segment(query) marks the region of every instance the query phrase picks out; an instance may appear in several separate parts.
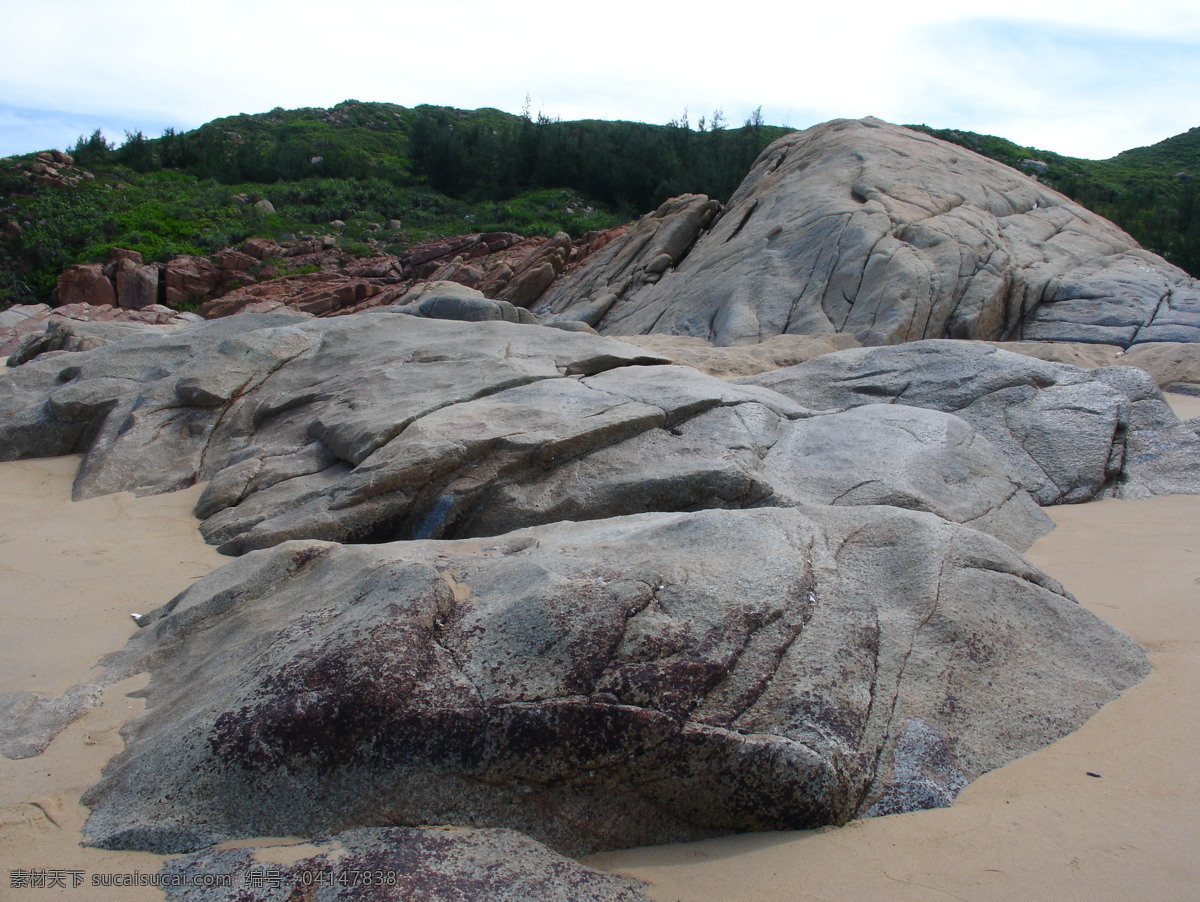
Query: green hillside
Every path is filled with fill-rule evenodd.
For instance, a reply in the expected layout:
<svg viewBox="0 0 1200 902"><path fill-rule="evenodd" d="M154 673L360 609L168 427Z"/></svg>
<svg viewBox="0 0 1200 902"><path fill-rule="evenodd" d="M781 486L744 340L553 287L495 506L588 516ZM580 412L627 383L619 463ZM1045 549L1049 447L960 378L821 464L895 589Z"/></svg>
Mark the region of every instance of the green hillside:
<svg viewBox="0 0 1200 902"><path fill-rule="evenodd" d="M117 147L98 132L69 148L75 168L91 175L65 187L39 184L29 178L33 155L0 163L0 223L17 222L23 227L0 245L0 303L48 299L58 273L70 263L103 260L110 246L131 247L149 260L163 260L174 254L208 254L254 236L279 239L302 234L330 234L330 221L342 220L338 243L354 253L399 252L417 242L448 235L496 230L546 236L562 229L575 237L627 221L682 192L699 192L727 200L762 148L787 130L750 122L737 129L597 121L570 122L512 115L491 109L471 111L348 101L328 110L309 108L221 118L188 133L169 132L158 138L130 135ZM275 211L263 216L260 200L268 200ZM398 219L399 230L383 231L383 224Z"/></svg>
<svg viewBox="0 0 1200 902"><path fill-rule="evenodd" d="M545 236L561 229L575 237L633 219L674 195L697 191L727 201L763 148L788 130L765 125L757 114L738 128L726 127L719 112L693 127L686 119L666 125L597 121L564 122L542 116L347 101L330 109L307 108L221 118L189 132L126 136L118 146L98 132L79 139L59 182L36 173L40 165L33 154L0 162L0 305L49 299L58 272L71 263L101 261L113 245L137 250L148 260L164 260L175 254L209 254L252 237L281 238L336 234L339 245L354 254L399 253L419 241L468 232L508 231ZM1124 227L1138 240L1194 274L1200 273L1200 227L1196 214L1196 178L1200 176L1200 129L1102 161L1079 160L1015 144L998 137L916 127L1024 170L1035 175Z"/></svg>

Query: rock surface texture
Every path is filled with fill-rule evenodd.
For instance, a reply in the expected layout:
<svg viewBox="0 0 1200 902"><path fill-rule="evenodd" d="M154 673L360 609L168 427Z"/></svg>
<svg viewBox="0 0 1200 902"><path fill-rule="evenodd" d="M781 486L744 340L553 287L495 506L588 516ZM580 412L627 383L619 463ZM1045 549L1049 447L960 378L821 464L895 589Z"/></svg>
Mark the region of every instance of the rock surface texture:
<svg viewBox="0 0 1200 902"><path fill-rule="evenodd" d="M361 826L448 824L513 828L568 854L747 830L799 828L947 803L975 776L1065 735L1148 669L1135 643L1090 614L1004 543L931 515L883 507L807 507L652 514L538 527L493 538L351 546L302 540L251 553L216 571L143 620L145 627L109 666L115 678L148 667L147 713L125 729L127 746L87 795L90 843L175 853L252 835L317 835Z"/></svg>
<svg viewBox="0 0 1200 902"><path fill-rule="evenodd" d="M125 651L109 657L104 684L150 669L147 713L127 729L127 747L88 795L90 840L102 846L188 852L234 836L328 834L357 828L439 824L516 829L569 853L759 829L806 827L948 803L975 776L1065 735L1146 671L1142 650L1082 608L1017 554L1050 525L1034 501L1080 500L1107 491L1172 492L1192 484L1197 436L1170 414L1148 375L1120 366L1087 371L955 341L848 350L742 383L728 383L612 339L502 320L451 322L392 310L325 319L282 314L240 315L163 332L145 327L92 349L39 354L0 378L0 455L5 459L84 452L75 494L168 491L208 480L196 508L207 540L241 556L147 617ZM5 742L29 755L58 722L42 700L15 700ZM475 292L438 289L412 304L477 304Z"/></svg>
<svg viewBox="0 0 1200 902"><path fill-rule="evenodd" d="M236 317L162 335L138 334L93 351L26 363L0 384L0 453L5 459L87 452L74 488L78 498L119 491L155 493L210 481L197 506L204 536L229 554L300 538L358 542L491 535L536 524L644 512L822 503L900 505L972 524L1023 548L1050 527L1013 470L962 418L907 407L810 417L812 412L774 391L730 384L685 367L657 366L659 359L634 347L599 337L506 322L440 322L387 311L329 320L298 319L281 314Z"/></svg>
<svg viewBox="0 0 1200 902"><path fill-rule="evenodd" d="M782 334L852 333L863 344L878 345L932 338L1101 342L1125 347L1143 342L1200 340L1200 283L1141 247L1117 227L1022 173L953 144L875 119L834 121L780 138L763 153L711 228L691 212L705 208L706 198L692 197L671 202L554 286L533 309L544 316L586 321L608 336L663 333L700 337L719 346L754 343ZM665 253L645 232L666 223L680 232Z"/></svg>
<svg viewBox="0 0 1200 902"><path fill-rule="evenodd" d="M740 379L737 383L771 388L806 406L843 409L872 405L901 405L950 412L973 425L1017 472L1019 483L1043 505L1084 501L1103 496L1135 498L1161 494L1200 494L1200 437L1188 422L1181 422L1166 403L1152 377L1140 368L1118 366L1085 369L1016 354L981 343L930 340L893 347L856 348L818 357L799 365Z"/></svg>
<svg viewBox="0 0 1200 902"><path fill-rule="evenodd" d="M486 830L387 828L350 830L305 846L273 851L296 852L285 865L261 861L253 849L212 849L168 861L163 870L182 885L163 887L169 902L225 902L232 897L241 902L362 902L469 902L647 902L637 882L597 871L555 853L540 844L509 830ZM233 874L235 895L218 881ZM196 874L212 877L212 886L197 885Z"/></svg>
<svg viewBox="0 0 1200 902"><path fill-rule="evenodd" d="M11 367L48 352L89 350L139 331L162 331L200 322L198 315L173 310L155 305L138 310L82 304L72 304L53 309L45 305L14 306L0 313L0 356L7 355Z"/></svg>

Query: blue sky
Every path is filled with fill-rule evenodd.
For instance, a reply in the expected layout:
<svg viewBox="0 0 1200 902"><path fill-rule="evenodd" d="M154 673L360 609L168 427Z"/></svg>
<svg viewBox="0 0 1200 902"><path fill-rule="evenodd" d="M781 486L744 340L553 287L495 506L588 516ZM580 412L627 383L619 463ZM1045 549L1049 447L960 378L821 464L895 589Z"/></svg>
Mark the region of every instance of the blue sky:
<svg viewBox="0 0 1200 902"><path fill-rule="evenodd" d="M735 4L659 2L518 6L471 0L414 3L407 0L343 0L339 5L296 0L284 5L266 0L209 0L186 5L130 0L103 3L59 0L49 7L17 0L0 0L0 156L52 147L65 148L97 128L119 143L128 130L157 136L166 128L189 129L222 115L304 106L330 106L346 98L520 110L529 94L534 112L572 118L620 118L662 123L687 113L692 121L719 108L735 126L761 105L766 121L801 128L832 118L874 115L896 122L968 129L1071 155L1101 158L1200 126L1200 4L1193 0L1090 0L1007 0L1002 6L931 0L912 5L862 0L819 10L748 0Z"/></svg>

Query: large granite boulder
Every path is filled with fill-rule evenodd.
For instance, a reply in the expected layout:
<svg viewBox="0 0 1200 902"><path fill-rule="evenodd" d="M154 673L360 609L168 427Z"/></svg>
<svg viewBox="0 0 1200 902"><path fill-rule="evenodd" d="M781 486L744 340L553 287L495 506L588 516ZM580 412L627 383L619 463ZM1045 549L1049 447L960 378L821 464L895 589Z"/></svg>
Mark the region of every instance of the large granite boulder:
<svg viewBox="0 0 1200 902"><path fill-rule="evenodd" d="M1200 283L1137 244L1122 230L1023 173L928 135L869 118L857 121L837 120L782 137L765 150L716 222L697 238L694 228L682 245L687 254L665 257L634 230L555 285L534 308L545 317L584 320L608 336L663 333L700 337L719 345L752 344L780 334L853 333L863 344L890 344L927 338L1014 339L1097 342L1126 346L1143 341L1200 341ZM701 209L705 198L688 197L675 202Z"/></svg>
<svg viewBox="0 0 1200 902"><path fill-rule="evenodd" d="M810 407L844 409L864 405L897 404L955 413L984 435L1017 472L1020 484L1042 504L1085 501L1102 496L1136 498L1159 494L1200 493L1200 436L1172 412L1151 376L1139 368L1117 366L1088 369L1042 360L971 342L929 340L892 347L856 348L821 356L795 366L736 380L740 384L768 387Z"/></svg>
<svg viewBox="0 0 1200 902"><path fill-rule="evenodd" d="M295 319L282 315L222 320L152 339L136 335L95 351L28 362L0 385L0 457L87 452L75 486L77 498L117 491L162 492L209 480L196 508L205 538L231 554L299 538L360 542L487 535L563 519L593 519L640 512L820 503L897 505L976 525L1023 549L1050 527L1010 466L959 417L896 406L884 416L854 412L810 419L810 411L772 390L730 384L685 367L662 366L646 351L596 336L499 322L457 323L380 312L330 320Z"/></svg>
<svg viewBox="0 0 1200 902"><path fill-rule="evenodd" d="M125 728L126 747L83 799L93 810L85 832L95 846L178 852L254 835L319 835L362 826L444 824L511 827L568 854L750 830L814 827L861 817L947 804L974 777L1065 735L1148 670L1144 654L1130 639L1093 616L1000 540L934 516L886 507L804 507L650 514L532 528L493 538L351 546L300 540L246 555L210 574L150 616L124 651L107 661L110 680L150 668L146 714Z"/></svg>

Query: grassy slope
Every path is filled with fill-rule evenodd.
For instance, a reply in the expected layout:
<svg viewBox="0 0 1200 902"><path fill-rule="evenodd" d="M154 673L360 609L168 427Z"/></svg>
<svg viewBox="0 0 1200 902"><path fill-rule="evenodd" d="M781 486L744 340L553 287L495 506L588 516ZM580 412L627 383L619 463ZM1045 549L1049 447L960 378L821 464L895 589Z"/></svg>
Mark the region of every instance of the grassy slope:
<svg viewBox="0 0 1200 902"><path fill-rule="evenodd" d="M175 254L208 254L254 236L274 238L331 233L330 221L342 220L338 243L354 253L395 252L433 237L480 231L511 231L545 236L561 230L576 236L625 222L674 194L692 190L727 197L760 150L786 130L761 126L702 133L683 128L635 123L532 121L491 109L471 111L348 101L328 110L311 108L224 117L191 132L148 139L136 135L115 149L98 134L72 148L77 166L96 176L64 189L32 185L17 163L31 164L33 155L0 163L0 222L21 222L23 234L0 244L0 303L48 299L58 272L71 263L103 260L112 245L139 250L147 260L163 260ZM276 212L262 217L253 205L268 199ZM400 220L400 231L382 231L388 220Z"/></svg>
<svg viewBox="0 0 1200 902"><path fill-rule="evenodd" d="M355 253L394 252L434 237L482 230L550 234L561 229L575 236L631 219L672 195L692 191L727 199L760 150L787 130L761 125L707 132L626 122L529 120L492 109L470 111L349 101L330 109L277 110L217 119L191 132L149 140L136 135L114 149L97 135L75 148L76 164L96 175L65 189L33 185L25 174L33 155L0 163L0 222L19 221L23 234L0 242L0 303L47 299L58 273L67 264L103 260L110 246L130 247L152 261L183 253L207 254L254 236L274 238L331 233L330 221L343 220L338 243ZM1200 129L1102 161L1079 160L972 133L923 129L1019 168L1028 158L1044 162L1049 170L1039 177L1127 229L1145 245L1195 273L1200 271L1200 224L1196 216L1194 177L1200 175ZM263 216L253 204L268 199L276 212ZM399 231L381 230L388 220L400 220Z"/></svg>

